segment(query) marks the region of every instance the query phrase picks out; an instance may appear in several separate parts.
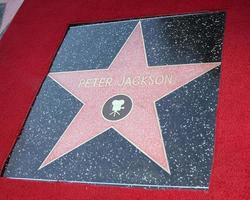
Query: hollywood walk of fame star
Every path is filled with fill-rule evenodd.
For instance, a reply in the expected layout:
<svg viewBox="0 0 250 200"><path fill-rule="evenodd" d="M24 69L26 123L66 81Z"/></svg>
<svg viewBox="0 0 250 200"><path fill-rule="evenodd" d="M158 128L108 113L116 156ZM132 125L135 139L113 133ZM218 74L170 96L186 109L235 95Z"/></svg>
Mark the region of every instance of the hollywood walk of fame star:
<svg viewBox="0 0 250 200"><path fill-rule="evenodd" d="M111 128L115 129L118 133L122 136L163 169L170 174L170 168L160 126L155 102L165 96L169 94L193 80L220 65L220 62L208 63L186 64L176 65L148 66L145 49L141 23L139 22L136 26L127 40L107 69L75 71L49 73L49 77L51 78L81 102L83 106L71 122L39 168L41 169L59 158L91 140ZM103 115L104 106L111 98L117 97L121 104L114 110L120 115L119 112L127 106L119 98L123 96L130 98L133 105L124 117L118 120L110 120Z"/></svg>

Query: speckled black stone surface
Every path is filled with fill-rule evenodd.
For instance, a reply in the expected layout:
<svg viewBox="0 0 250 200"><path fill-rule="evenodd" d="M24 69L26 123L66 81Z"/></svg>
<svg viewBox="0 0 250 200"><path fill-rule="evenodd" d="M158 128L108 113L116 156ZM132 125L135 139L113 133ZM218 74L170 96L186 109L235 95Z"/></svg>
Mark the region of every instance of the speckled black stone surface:
<svg viewBox="0 0 250 200"><path fill-rule="evenodd" d="M220 72L220 67L217 67L167 96L158 101L156 105L171 170L171 176L163 170L117 133L111 129L69 153L39 171L38 169L41 164L80 108L82 104L50 78L46 78L28 117L19 139L15 146L5 170L4 176L18 178L69 181L103 184L165 188L170 187L206 189L208 187L213 158L215 119ZM210 13L208 14L190 15L142 19L142 26L149 65L180 64L220 61L225 17L224 13ZM60 48L51 68L52 72L107 68L139 20L131 20L121 22L76 26L70 28Z"/></svg>
<svg viewBox="0 0 250 200"><path fill-rule="evenodd" d="M3 17L3 16L5 8L5 3L0 3L0 28L2 23Z"/></svg>

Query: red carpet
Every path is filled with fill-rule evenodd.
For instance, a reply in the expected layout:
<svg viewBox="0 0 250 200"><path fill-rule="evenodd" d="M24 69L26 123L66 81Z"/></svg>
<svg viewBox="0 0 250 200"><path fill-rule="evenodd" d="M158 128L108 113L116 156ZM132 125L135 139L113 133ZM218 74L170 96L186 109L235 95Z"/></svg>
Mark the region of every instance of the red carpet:
<svg viewBox="0 0 250 200"><path fill-rule="evenodd" d="M0 100L0 166L2 170L6 160L13 146L43 80L47 74L56 52L64 36L69 24L86 23L151 16L179 14L221 10L226 12L226 22L222 61L222 75L220 85L219 103L217 115L215 152L211 183L209 191L175 190L158 190L112 187L105 187L82 184L59 183L15 180L0 177L0 199L113 199L183 199L202 200L206 199L245 200L250 199L250 133L250 84L250 39L250 1L216 0L205 1L193 0L188 2L174 0L164 1L142 1L136 0L132 1L96 0L89 1L85 0L66 1L45 0L26 0L19 11L11 25L0 42Z"/></svg>

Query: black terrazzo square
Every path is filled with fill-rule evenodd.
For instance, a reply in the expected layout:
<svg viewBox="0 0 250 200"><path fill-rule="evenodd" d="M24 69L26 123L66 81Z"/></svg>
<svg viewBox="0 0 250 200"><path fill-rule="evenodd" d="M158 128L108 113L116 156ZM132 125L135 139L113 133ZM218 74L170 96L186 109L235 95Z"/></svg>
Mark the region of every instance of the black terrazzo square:
<svg viewBox="0 0 250 200"><path fill-rule="evenodd" d="M92 184L115 185L132 187L175 188L208 189L213 159L216 113L220 74L220 64L218 66L194 78L158 100L155 105L163 142L167 157L170 173L163 167L155 162L159 158L150 159L151 151L149 147L145 147L149 152L141 151L140 145L119 134L115 126L116 121L112 122L113 126L79 146L50 162L41 168L42 164L76 116L80 109L89 106L79 98L63 85L48 76L45 80L35 101L17 142L6 166L3 176L13 178L52 181L58 180L63 181L88 183ZM152 70L160 66L171 69L175 67L198 65L204 63L219 63L221 59L225 14L220 12L208 13L137 19L123 21L74 26L70 27L61 46L58 51L50 70L52 74L69 72L103 70L107 69L119 53L128 39L136 28L140 20L148 67ZM86 119L91 121L90 128L101 125L98 117L89 119L86 115ZM141 141L146 145L146 138L141 140L138 135L143 134L143 130L134 129L135 138ZM132 101L131 114L136 109L136 102ZM155 78L154 82L146 82L147 87L157 83ZM146 126L150 121L144 121L141 127ZM96 98L101 96L103 92L95 94ZM121 106L116 110L120 116ZM140 48L135 42L135 48L130 51ZM69 138L68 143L73 143ZM128 69L124 67L124 73ZM134 118L135 124L138 119ZM119 119L121 124L123 119Z"/></svg>
<svg viewBox="0 0 250 200"><path fill-rule="evenodd" d="M5 3L0 3L0 26L1 28L3 17L3 16L5 8Z"/></svg>

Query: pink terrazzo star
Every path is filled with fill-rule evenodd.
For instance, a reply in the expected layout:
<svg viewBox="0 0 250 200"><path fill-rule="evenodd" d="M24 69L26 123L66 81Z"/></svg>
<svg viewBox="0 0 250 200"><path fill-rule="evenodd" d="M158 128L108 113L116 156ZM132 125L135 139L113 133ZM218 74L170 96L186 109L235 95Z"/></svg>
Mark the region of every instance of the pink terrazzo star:
<svg viewBox="0 0 250 200"><path fill-rule="evenodd" d="M195 64L171 65L148 67L141 25L139 22L107 70L90 70L50 73L49 76L66 90L83 103L83 106L67 128L39 168L40 169L51 163L59 158L91 140L111 128L115 129L118 133L163 169L170 174L170 167L168 161L155 104L156 101L169 94L212 69L220 65L220 63L201 63ZM130 97L133 103L132 109L126 117L116 121L112 121L105 119L102 114L103 106L107 100L116 95L125 95Z"/></svg>

